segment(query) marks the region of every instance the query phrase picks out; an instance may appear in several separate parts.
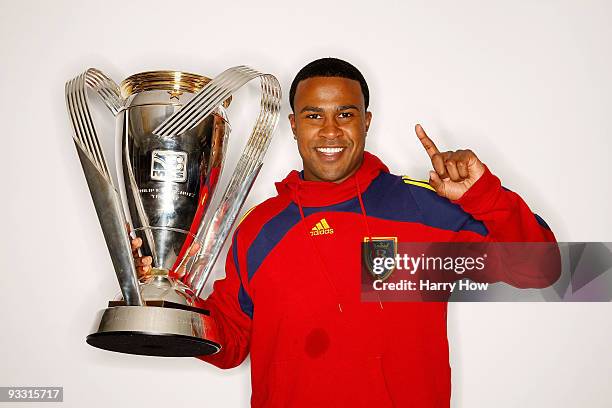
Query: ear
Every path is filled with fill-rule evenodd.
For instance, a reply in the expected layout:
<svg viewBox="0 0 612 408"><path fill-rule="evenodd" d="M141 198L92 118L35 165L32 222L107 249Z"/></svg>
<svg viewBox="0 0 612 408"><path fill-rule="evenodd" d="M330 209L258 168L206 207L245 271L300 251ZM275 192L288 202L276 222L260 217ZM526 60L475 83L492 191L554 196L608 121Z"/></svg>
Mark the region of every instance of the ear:
<svg viewBox="0 0 612 408"><path fill-rule="evenodd" d="M295 119L295 115L292 113L288 115L288 117L292 131L295 137L296 135L297 137L296 128Z"/></svg>
<svg viewBox="0 0 612 408"><path fill-rule="evenodd" d="M367 132L370 126L370 125L372 118L372 113L369 111L367 111L365 115L365 131Z"/></svg>

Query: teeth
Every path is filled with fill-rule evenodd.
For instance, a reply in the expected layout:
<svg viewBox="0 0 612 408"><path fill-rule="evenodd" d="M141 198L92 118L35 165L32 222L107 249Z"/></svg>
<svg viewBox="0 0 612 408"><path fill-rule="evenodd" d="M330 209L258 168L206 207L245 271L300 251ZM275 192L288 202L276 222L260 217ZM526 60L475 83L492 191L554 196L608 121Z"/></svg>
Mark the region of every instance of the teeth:
<svg viewBox="0 0 612 408"><path fill-rule="evenodd" d="M326 154L333 154L343 152L341 151L345 148L341 147L320 147L315 149L318 150L316 151Z"/></svg>

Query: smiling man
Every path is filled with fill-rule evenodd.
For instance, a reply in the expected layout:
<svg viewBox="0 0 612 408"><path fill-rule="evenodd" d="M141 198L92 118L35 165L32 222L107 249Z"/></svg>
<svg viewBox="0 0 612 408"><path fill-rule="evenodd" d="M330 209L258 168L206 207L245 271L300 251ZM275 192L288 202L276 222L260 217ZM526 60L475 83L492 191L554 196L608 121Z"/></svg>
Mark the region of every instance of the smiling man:
<svg viewBox="0 0 612 408"><path fill-rule="evenodd" d="M419 124L415 133L432 163L429 183L393 175L379 158L363 150L372 115L368 110L369 92L365 79L353 65L339 59L325 58L310 63L297 74L290 91L291 114L289 120L303 164L303 172L293 171L276 187L279 194L255 207L236 228L226 262L226 279L216 281L212 295L202 303L216 320L223 349L217 355L199 357L223 369L238 366L250 353L252 374L252 405L259 407L449 407L451 386L446 325L446 303L361 303L361 242L392 237L398 242L461 241L554 241L554 236L540 217L535 216L517 194L502 188L499 179L469 150L441 153ZM151 260L138 260L140 273L146 273Z"/></svg>

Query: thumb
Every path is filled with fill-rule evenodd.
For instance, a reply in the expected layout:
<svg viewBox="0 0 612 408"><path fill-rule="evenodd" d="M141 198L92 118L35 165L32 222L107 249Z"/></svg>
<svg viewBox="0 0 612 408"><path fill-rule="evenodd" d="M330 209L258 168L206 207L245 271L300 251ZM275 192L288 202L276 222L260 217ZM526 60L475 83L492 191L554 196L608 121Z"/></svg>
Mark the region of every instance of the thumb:
<svg viewBox="0 0 612 408"><path fill-rule="evenodd" d="M438 194L442 195L443 193L444 185L443 187L443 182L435 171L430 171L429 174L430 178L429 179L429 184L435 189Z"/></svg>

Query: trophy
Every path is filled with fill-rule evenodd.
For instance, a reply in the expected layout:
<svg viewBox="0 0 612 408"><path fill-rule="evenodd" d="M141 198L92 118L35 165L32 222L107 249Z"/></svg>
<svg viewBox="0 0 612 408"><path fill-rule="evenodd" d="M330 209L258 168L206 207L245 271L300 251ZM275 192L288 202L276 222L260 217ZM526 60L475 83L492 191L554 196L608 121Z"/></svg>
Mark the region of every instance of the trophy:
<svg viewBox="0 0 612 408"><path fill-rule="evenodd" d="M74 133L73 137L121 290L121 297L111 302L100 314L96 331L87 337L87 343L101 349L132 354L162 356L195 356L213 354L220 350L214 323L215 316L200 306L199 297L216 260L257 175L279 118L281 91L277 78L243 66L228 69L213 79L199 75L175 71L153 71L132 75L118 85L100 71L92 68L66 83L66 103ZM215 210L208 207L215 194L222 170L230 131L226 110L235 91L254 78L259 78L261 86L260 111L248 140ZM117 184L113 181L92 119L87 92L95 92L116 118ZM129 235L142 238L141 256L152 256L151 277L138 281Z"/></svg>

